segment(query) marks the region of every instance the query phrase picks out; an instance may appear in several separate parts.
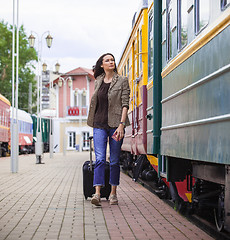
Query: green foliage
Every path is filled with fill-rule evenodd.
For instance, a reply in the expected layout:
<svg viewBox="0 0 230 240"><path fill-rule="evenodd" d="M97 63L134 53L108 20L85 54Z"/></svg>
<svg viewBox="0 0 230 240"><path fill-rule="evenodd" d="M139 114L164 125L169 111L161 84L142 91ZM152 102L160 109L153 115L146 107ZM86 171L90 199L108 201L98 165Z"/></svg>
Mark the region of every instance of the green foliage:
<svg viewBox="0 0 230 240"><path fill-rule="evenodd" d="M29 83L32 83L32 104L36 103L36 84L35 75L33 72L34 67L31 61L37 61L37 54L34 49L29 47L28 39L25 33L23 25L22 25L19 30L19 83L18 104L19 108L28 111L29 87ZM0 85L1 85L0 89L0 93L6 97L12 104L12 31L13 27L12 25L8 26L8 23L4 23L2 20L0 23ZM16 56L15 58L15 74L16 72ZM16 37L16 31L15 33L15 39ZM15 48L16 50L16 43Z"/></svg>

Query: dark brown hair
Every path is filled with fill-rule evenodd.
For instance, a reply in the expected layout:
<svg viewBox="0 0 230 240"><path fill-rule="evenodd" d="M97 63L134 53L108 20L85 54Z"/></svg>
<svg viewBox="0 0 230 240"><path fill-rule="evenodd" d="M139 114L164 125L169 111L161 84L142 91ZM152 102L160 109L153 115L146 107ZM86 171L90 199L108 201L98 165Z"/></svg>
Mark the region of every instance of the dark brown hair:
<svg viewBox="0 0 230 240"><path fill-rule="evenodd" d="M101 67L103 60L103 58L107 55L111 55L113 58L115 62L115 56L114 58L113 54L109 53L105 53L107 54L103 54L97 61L96 64L93 69L94 73L94 75L95 79L102 74L105 73L103 68ZM114 73L115 71L117 74L117 68L115 63Z"/></svg>

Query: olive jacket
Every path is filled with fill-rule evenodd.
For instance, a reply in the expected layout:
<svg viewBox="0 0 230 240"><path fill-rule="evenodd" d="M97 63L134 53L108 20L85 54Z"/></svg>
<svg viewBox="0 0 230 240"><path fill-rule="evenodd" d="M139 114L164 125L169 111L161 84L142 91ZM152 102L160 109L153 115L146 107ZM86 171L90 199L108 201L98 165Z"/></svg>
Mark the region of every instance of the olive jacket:
<svg viewBox="0 0 230 240"><path fill-rule="evenodd" d="M121 119L123 106L129 108L129 103L130 91L128 79L127 77L123 77L115 73L111 82L108 92L108 123L109 127L113 128L117 128L119 126ZM104 79L105 75L106 74L100 74L102 75L98 76L95 82L95 90L93 96L92 96L88 115L87 124L91 127L93 127L95 111L96 111L97 101L97 97L98 91ZM125 122L126 126L130 125L128 117L127 117Z"/></svg>

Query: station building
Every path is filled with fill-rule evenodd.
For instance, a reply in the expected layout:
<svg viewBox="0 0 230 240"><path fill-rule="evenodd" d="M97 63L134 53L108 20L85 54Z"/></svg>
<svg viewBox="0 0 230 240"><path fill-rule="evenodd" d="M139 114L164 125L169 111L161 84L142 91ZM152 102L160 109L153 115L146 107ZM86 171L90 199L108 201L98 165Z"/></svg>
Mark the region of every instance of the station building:
<svg viewBox="0 0 230 240"><path fill-rule="evenodd" d="M92 133L92 129L87 124L87 119L90 101L94 90L95 79L93 75L93 71L90 69L79 67L75 69L59 76L55 79L49 84L49 108L42 111L42 116L52 118L52 122L53 150L55 152L74 151L78 150L79 151L89 150L89 143L88 138Z"/></svg>

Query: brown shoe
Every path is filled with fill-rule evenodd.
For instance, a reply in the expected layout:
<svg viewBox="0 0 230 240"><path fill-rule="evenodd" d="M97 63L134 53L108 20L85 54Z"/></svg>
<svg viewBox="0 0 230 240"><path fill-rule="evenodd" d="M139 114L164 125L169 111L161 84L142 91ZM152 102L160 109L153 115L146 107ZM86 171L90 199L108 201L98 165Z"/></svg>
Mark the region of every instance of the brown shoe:
<svg viewBox="0 0 230 240"><path fill-rule="evenodd" d="M118 202L117 195L110 195L109 199L110 201L110 205L118 205Z"/></svg>
<svg viewBox="0 0 230 240"><path fill-rule="evenodd" d="M100 204L101 200L99 194L94 194L91 200L91 203L95 205L96 206L101 206L101 202Z"/></svg>

